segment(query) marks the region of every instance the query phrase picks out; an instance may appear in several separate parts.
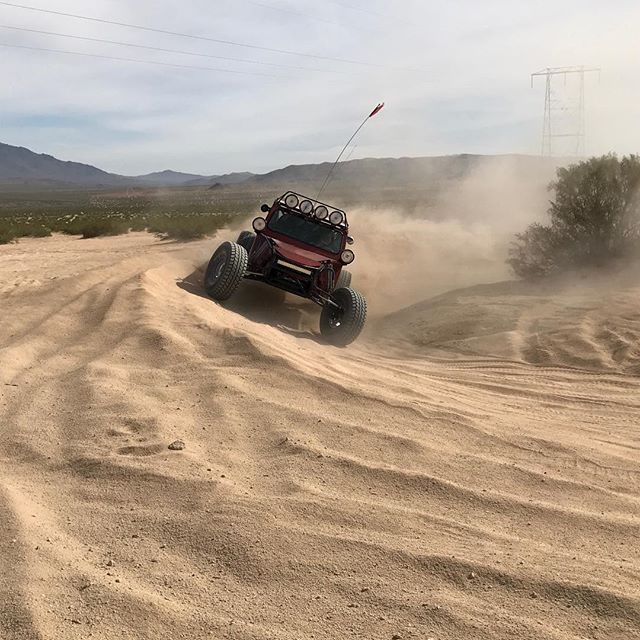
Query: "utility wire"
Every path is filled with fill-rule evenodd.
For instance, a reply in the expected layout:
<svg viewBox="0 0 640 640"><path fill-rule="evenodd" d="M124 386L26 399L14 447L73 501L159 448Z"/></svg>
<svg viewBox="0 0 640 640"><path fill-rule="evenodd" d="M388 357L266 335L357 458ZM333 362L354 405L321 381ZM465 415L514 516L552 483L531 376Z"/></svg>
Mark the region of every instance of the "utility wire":
<svg viewBox="0 0 640 640"><path fill-rule="evenodd" d="M414 25L411 21L402 18L398 19L397 17L370 9L366 9L335 0L328 0L333 4L349 10L367 14L388 20L399 24Z"/></svg>
<svg viewBox="0 0 640 640"><path fill-rule="evenodd" d="M214 71L218 72L236 74L257 76L275 78L283 78L284 76L247 71L236 70L171 63L167 63L152 61L87 53L63 50L39 47L4 43L0 42L0 46L5 47L38 51L57 53L110 60L139 63L168 67L199 70Z"/></svg>
<svg viewBox="0 0 640 640"><path fill-rule="evenodd" d="M257 60L251 60L200 53L181 50L170 49L125 42L68 34L0 24L0 28L16 31L40 34L93 42L103 43L161 52L224 60L252 64L257 64L266 66L298 70L331 73L346 73L340 71L332 70L328 70L298 66L274 63L270 63Z"/></svg>
<svg viewBox="0 0 640 640"><path fill-rule="evenodd" d="M290 50L279 49L221 39L183 33L120 22L64 12L7 2L0 1L0 5L43 13L75 18L82 20L105 24L107 24L157 33L217 43L232 46L247 48L275 53L290 55L350 64L372 67L381 67L382 65L360 61L334 57L298 52Z"/></svg>
<svg viewBox="0 0 640 640"><path fill-rule="evenodd" d="M310 13L289 8L266 3L255 0L243 0L247 3L262 7L269 10L299 16L304 20L319 22L339 27L343 29L356 30L371 33L371 29L363 26L358 22L346 20L342 22L322 18L316 15L311 15Z"/></svg>
<svg viewBox="0 0 640 640"><path fill-rule="evenodd" d="M325 19L315 16L311 16L304 12L291 9L253 0L245 0L247 3L267 9L279 12L301 16L309 20L317 21L341 27L350 26L345 24Z"/></svg>
<svg viewBox="0 0 640 640"><path fill-rule="evenodd" d="M364 13L366 13L380 17L389 17L389 16L379 12L373 10L360 8L346 3L335 0L328 0L334 4L347 9Z"/></svg>

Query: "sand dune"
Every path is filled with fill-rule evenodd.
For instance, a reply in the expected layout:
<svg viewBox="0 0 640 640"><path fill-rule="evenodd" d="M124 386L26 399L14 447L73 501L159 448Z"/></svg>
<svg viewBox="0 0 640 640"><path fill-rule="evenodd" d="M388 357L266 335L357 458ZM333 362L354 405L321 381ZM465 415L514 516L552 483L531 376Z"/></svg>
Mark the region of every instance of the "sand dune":
<svg viewBox="0 0 640 640"><path fill-rule="evenodd" d="M624 284L602 296L586 287L567 299L566 290L524 291L521 284L485 286L445 295L376 322L361 340L345 350L322 345L316 336L316 310L290 300L279 306L267 291L248 287L224 307L201 295L198 268L215 243L163 244L142 233L122 238L28 240L0 249L0 638L232 638L236 639L367 638L626 640L640 636L640 382L638 366L639 289ZM186 444L181 452L167 449L178 438Z"/></svg>
<svg viewBox="0 0 640 640"><path fill-rule="evenodd" d="M391 314L380 323L383 333L406 348L407 343L424 351L437 350L466 355L491 356L535 364L584 368L600 371L615 371L640 374L640 276L635 268L611 274L576 276L538 283L508 282L464 288L428 300Z"/></svg>

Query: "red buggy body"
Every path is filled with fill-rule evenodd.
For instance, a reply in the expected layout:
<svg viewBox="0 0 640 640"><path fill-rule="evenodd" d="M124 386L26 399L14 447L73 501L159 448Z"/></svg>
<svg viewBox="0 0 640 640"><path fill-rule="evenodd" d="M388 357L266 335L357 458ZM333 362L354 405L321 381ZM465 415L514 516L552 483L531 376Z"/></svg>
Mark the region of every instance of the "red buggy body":
<svg viewBox="0 0 640 640"><path fill-rule="evenodd" d="M204 282L207 293L213 298L221 301L230 297L244 278L260 281L292 294L307 298L321 306L320 331L328 342L341 346L347 345L358 337L366 321L366 303L362 295L351 288L351 274L344 267L354 261L355 255L347 246L354 242L348 233L349 229L346 213L342 210L290 191L275 200L272 205L262 205L262 211L267 215L253 220L254 232L246 231L241 232L236 243L224 242L214 253L207 267Z"/></svg>

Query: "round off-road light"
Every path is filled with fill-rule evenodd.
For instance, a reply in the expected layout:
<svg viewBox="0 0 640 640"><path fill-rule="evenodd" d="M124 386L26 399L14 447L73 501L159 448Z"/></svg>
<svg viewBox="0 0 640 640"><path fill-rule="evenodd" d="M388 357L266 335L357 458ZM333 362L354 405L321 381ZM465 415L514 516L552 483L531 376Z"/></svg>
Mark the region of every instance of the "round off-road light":
<svg viewBox="0 0 640 640"><path fill-rule="evenodd" d="M330 218L330 222L335 225L341 225L344 220L344 214L339 211L335 211L331 213Z"/></svg>
<svg viewBox="0 0 640 640"><path fill-rule="evenodd" d="M259 232L263 231L266 227L266 221L263 217L258 217L253 220L253 221L252 225L255 231Z"/></svg>
<svg viewBox="0 0 640 640"><path fill-rule="evenodd" d="M300 211L305 214L309 214L313 212L313 204L311 201L307 200L303 200L300 204Z"/></svg>
<svg viewBox="0 0 640 640"><path fill-rule="evenodd" d="M296 208L298 205L299 201L298 197L294 194L289 194L285 199L285 204L290 208Z"/></svg>
<svg viewBox="0 0 640 640"><path fill-rule="evenodd" d="M355 258L355 256L354 252L348 249L344 250L341 254L341 261L345 264L349 264L353 262Z"/></svg>
<svg viewBox="0 0 640 640"><path fill-rule="evenodd" d="M323 206L325 205L319 205L315 210L315 217L321 220L325 220L328 216L329 213L327 207Z"/></svg>

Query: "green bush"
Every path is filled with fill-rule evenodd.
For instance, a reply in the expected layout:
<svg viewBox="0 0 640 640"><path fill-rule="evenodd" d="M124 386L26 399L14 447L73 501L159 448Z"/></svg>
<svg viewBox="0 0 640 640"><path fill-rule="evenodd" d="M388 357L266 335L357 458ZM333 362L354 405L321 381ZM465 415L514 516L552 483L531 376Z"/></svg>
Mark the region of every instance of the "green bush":
<svg viewBox="0 0 640 640"><path fill-rule="evenodd" d="M238 214L246 215L247 211L255 209L257 200L253 197L241 193L228 198L223 194L212 195L207 189L192 188L127 190L123 192L82 190L35 190L30 188L0 194L0 232L4 243L23 236L39 237L57 233L80 236L84 238L122 234L131 231L148 231L166 239L187 240L201 238L216 232Z"/></svg>
<svg viewBox="0 0 640 640"><path fill-rule="evenodd" d="M125 234L129 232L129 223L116 219L104 219L102 220L79 220L71 225L74 235L80 235L85 239L103 236L112 236Z"/></svg>
<svg viewBox="0 0 640 640"><path fill-rule="evenodd" d="M36 238L41 237L48 237L52 235L52 230L48 227L42 224L34 224L32 225L24 225L19 231L19 235L23 237L32 237Z"/></svg>
<svg viewBox="0 0 640 640"><path fill-rule="evenodd" d="M8 227L0 228L0 244L7 244L15 240L16 236L15 231Z"/></svg>
<svg viewBox="0 0 640 640"><path fill-rule="evenodd" d="M147 230L165 239L188 240L193 240L202 238L212 234L230 222L230 215L218 214L216 215L208 215L156 216L148 221Z"/></svg>
<svg viewBox="0 0 640 640"><path fill-rule="evenodd" d="M212 234L229 223L232 218L231 214L185 214L181 213L143 214L128 215L124 214L87 214L81 213L70 216L48 217L43 215L33 217L18 216L11 218L0 218L0 242L7 243L18 237L47 237L53 232L60 232L67 235L78 235L85 238L126 234L130 231L149 231L164 239L187 240L199 239Z"/></svg>
<svg viewBox="0 0 640 640"><path fill-rule="evenodd" d="M5 238L36 237L47 237L51 235L51 229L43 224L40 220L35 220L28 218L26 219L11 220L7 221L0 219L0 234ZM10 241L5 239L5 242Z"/></svg>
<svg viewBox="0 0 640 640"><path fill-rule="evenodd" d="M548 187L556 193L548 212L551 220L548 226L533 224L524 232L516 235L509 252L508 262L518 276L525 278L542 276L572 268L603 266L615 260L640 253L640 157L633 155L619 159L614 155L607 155L559 169L556 180Z"/></svg>

